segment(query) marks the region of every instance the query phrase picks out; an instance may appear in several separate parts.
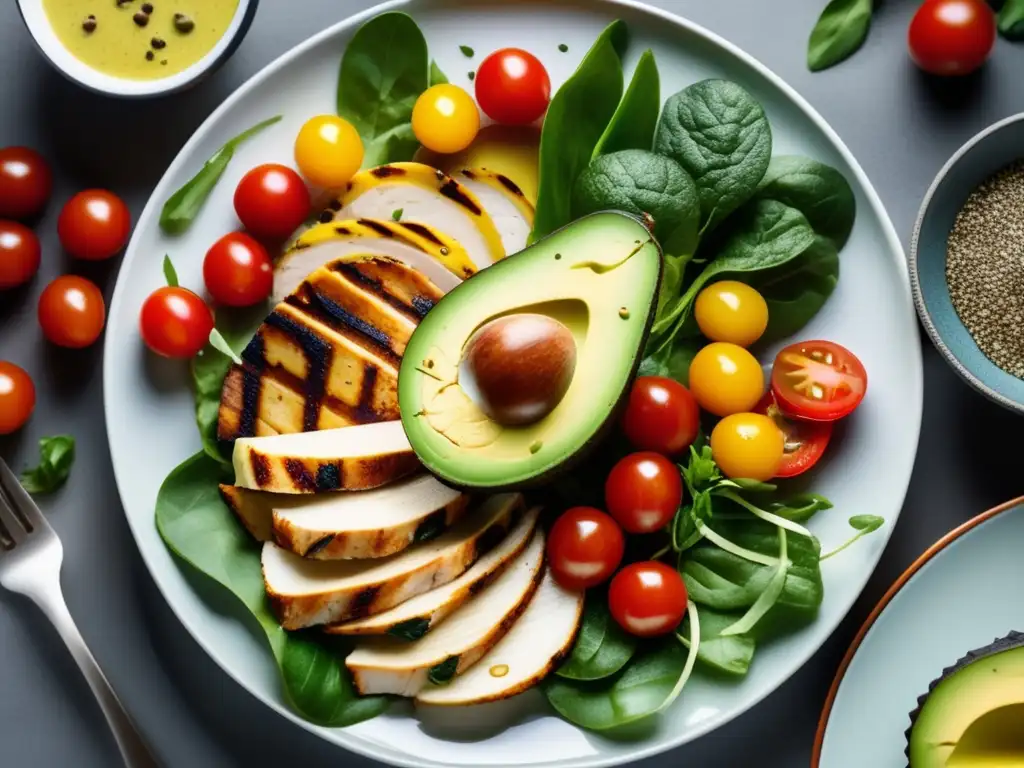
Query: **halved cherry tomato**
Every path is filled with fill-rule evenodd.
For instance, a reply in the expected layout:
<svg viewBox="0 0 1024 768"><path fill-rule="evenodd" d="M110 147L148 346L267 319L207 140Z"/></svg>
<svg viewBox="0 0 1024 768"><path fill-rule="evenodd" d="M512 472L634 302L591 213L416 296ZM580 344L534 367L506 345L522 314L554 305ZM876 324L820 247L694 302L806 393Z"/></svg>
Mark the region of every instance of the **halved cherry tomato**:
<svg viewBox="0 0 1024 768"><path fill-rule="evenodd" d="M18 366L10 362L0 361L0 435L10 434L19 429L28 421L34 409L36 400L35 387L28 373Z"/></svg>
<svg viewBox="0 0 1024 768"><path fill-rule="evenodd" d="M206 344L214 325L214 318L210 309L200 296L185 288L166 286L155 290L144 303L140 315L140 330L144 341L151 350L160 355L171 358L190 358L195 356Z"/></svg>
<svg viewBox="0 0 1024 768"><path fill-rule="evenodd" d="M689 390L679 382L666 377L644 376L636 379L631 389L627 405L623 415L623 428L627 438L637 449L653 451L669 456L675 456L686 450L696 438L699 431L699 409L696 400Z"/></svg>
<svg viewBox="0 0 1024 768"><path fill-rule="evenodd" d="M815 465L824 453L832 435L833 423L804 421L788 418L777 405L771 392L768 392L755 409L756 413L765 415L774 421L783 434L784 439L783 458L774 476L781 478L793 477L805 472Z"/></svg>
<svg viewBox="0 0 1024 768"><path fill-rule="evenodd" d="M207 252L203 265L204 281L207 289L216 301L226 306L237 307L251 306L264 300L270 295L273 284L273 273L271 261L266 249L256 240L244 232L232 232L219 239Z"/></svg>
<svg viewBox="0 0 1024 768"><path fill-rule="evenodd" d="M19 219L29 218L39 213L47 203L52 190L52 174L46 160L37 152L26 147L15 147L0 148L0 217Z"/></svg>
<svg viewBox="0 0 1024 768"><path fill-rule="evenodd" d="M106 190L90 189L78 193L67 202L61 212L58 221L58 234L62 245L67 252L76 258L93 261L109 259L125 247L131 230L130 212L125 203L116 195Z"/></svg>
<svg viewBox="0 0 1024 768"><path fill-rule="evenodd" d="M778 405L786 415L812 421L834 421L849 415L861 402L866 392L867 376L864 366L852 352L836 343L820 340L812 340L789 345L778 354L774 363L771 380L773 394Z"/></svg>
<svg viewBox="0 0 1024 768"><path fill-rule="evenodd" d="M714 342L702 348L693 358L689 371L689 381L690 389L701 408L715 415L723 417L731 414L750 411L760 400L765 390L764 373L759 363L749 351L735 344L722 342Z"/></svg>
<svg viewBox="0 0 1024 768"><path fill-rule="evenodd" d="M428 89L420 95L415 103L412 114L412 127L417 140L429 150L443 154L453 154L466 149L476 137L480 126L480 118L477 106L470 94L458 86L450 84L438 84Z"/></svg>
<svg viewBox="0 0 1024 768"><path fill-rule="evenodd" d="M605 501L609 513L628 533L650 533L661 529L671 521L680 506L683 495L683 485L679 469L672 461L658 453L648 452L639 452L628 455L615 464L608 476L605 486Z"/></svg>
<svg viewBox="0 0 1024 768"><path fill-rule="evenodd" d="M56 345L69 348L81 348L89 346L97 340L105 324L105 303L101 292L95 284L84 278L72 275L65 275L55 279L43 290L38 303L38 320L46 338Z"/></svg>
<svg viewBox="0 0 1024 768"><path fill-rule="evenodd" d="M616 622L628 633L641 637L651 637L669 633L678 626L687 610L687 591L682 578L676 569L658 561L648 561L628 565L616 574L609 587L609 609Z"/></svg>
<svg viewBox="0 0 1024 768"><path fill-rule="evenodd" d="M757 413L736 413L724 418L715 425L710 438L712 457L726 476L733 479L742 478L765 482L776 476L784 455L784 435L771 418Z"/></svg>
<svg viewBox="0 0 1024 768"><path fill-rule="evenodd" d="M606 513L591 507L573 507L564 512L555 522L551 529L547 543L548 562L554 577L561 585L569 589L584 589L605 581L618 567L623 557L625 545L624 535L618 524Z"/></svg>
<svg viewBox="0 0 1024 768"><path fill-rule="evenodd" d="M29 281L37 271L41 260L41 250L39 240L29 228L12 221L0 221L0 290L16 287Z"/></svg>
<svg viewBox="0 0 1024 768"><path fill-rule="evenodd" d="M551 83L547 72L541 61L525 50L514 48L505 48L494 52L484 59L477 71L475 79L476 99L484 113L500 124L522 125L532 123L544 114L550 102Z"/></svg>
<svg viewBox="0 0 1024 768"><path fill-rule="evenodd" d="M293 169L277 164L266 164L255 167L245 174L239 183L234 196L234 206L239 219L248 231L257 237L280 241L289 237L307 218L311 209L311 200L309 192L301 177Z"/></svg>
<svg viewBox="0 0 1024 768"><path fill-rule="evenodd" d="M911 57L916 64L927 72L938 75L964 75L978 68L985 62L995 43L997 30L995 14L984 0L925 0L915 14L908 29L908 44Z"/></svg>

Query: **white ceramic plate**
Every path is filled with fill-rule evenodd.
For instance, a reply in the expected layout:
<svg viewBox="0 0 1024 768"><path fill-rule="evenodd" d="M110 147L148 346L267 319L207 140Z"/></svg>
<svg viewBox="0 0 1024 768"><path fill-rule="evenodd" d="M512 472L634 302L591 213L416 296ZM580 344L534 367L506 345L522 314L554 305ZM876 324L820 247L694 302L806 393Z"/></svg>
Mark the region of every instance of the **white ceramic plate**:
<svg viewBox="0 0 1024 768"><path fill-rule="evenodd" d="M880 602L858 634L841 665L822 714L811 768L907 768L905 731L910 725L909 714L931 681L968 652L1024 627L1024 612L1021 608L1020 587L1024 582L1024 559L1020 555L1020 542L1024 540L1024 496L989 511L965 523L932 546L897 581Z"/></svg>
<svg viewBox="0 0 1024 768"><path fill-rule="evenodd" d="M266 704L328 740L365 755L401 766L606 766L644 757L690 741L737 716L771 693L815 652L847 612L875 567L902 506L916 451L922 407L920 345L902 252L894 230L866 176L837 136L797 93L743 52L686 20L624 0L557 2L546 0L413 0L389 4L342 22L283 56L243 86L204 123L168 170L139 221L120 274L109 314L104 372L107 424L115 472L127 517L145 562L170 605L195 638L232 677ZM857 352L870 372L869 394L815 478L815 489L831 498L837 507L812 525L827 549L848 537L847 517L863 512L884 515L888 526L823 566L826 596L818 621L802 631L759 650L750 674L742 683L729 685L698 678L642 742L613 741L581 731L551 714L536 691L506 704L463 712L442 722L422 722L400 706L383 717L346 729L319 729L296 718L285 703L275 667L263 642L223 606L206 603L157 536L152 516L158 487L170 469L199 448L183 367L152 360L137 335L137 315L145 296L162 283L161 258L170 252L184 285L202 287L201 258L211 243L237 225L231 202L236 183L246 170L259 162L290 162L295 132L310 115L333 112L339 58L354 30L382 8L406 9L422 25L434 57L453 80L467 86L467 62L457 47L469 41L481 54L508 45L523 45L543 59L556 87L568 76L607 23L618 16L630 24L629 72L644 48L653 48L661 71L663 96L705 77L725 77L741 83L763 103L772 124L775 153L803 153L840 168L856 190L858 221L842 256L842 279L829 303L804 332L806 338L830 338ZM160 206L228 137L277 112L285 120L241 148L199 219L182 239L165 238L157 226Z"/></svg>

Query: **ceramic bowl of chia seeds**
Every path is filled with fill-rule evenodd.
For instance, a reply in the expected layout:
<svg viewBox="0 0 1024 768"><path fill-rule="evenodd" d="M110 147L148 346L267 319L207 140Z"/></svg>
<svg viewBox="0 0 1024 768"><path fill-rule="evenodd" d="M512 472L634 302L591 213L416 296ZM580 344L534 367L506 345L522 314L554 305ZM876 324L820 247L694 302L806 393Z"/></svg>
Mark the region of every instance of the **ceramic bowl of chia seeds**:
<svg viewBox="0 0 1024 768"><path fill-rule="evenodd" d="M937 175L923 201L912 238L909 265L913 294L919 316L934 344L954 368L976 390L1007 408L1024 414L1024 112L997 122L970 139L953 155Z"/></svg>

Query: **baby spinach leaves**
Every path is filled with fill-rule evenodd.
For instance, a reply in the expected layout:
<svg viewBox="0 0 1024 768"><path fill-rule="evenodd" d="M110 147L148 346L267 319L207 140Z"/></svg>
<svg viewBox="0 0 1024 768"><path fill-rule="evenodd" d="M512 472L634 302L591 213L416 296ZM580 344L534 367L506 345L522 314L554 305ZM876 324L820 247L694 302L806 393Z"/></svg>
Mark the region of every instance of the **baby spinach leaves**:
<svg viewBox="0 0 1024 768"><path fill-rule="evenodd" d="M576 680L596 680L613 675L629 662L635 653L637 642L635 637L624 632L612 618L608 607L607 594L590 589L587 596L581 627L571 654L567 660L556 672L561 677Z"/></svg>
<svg viewBox="0 0 1024 768"><path fill-rule="evenodd" d="M655 138L655 151L674 159L691 175L700 193L703 231L711 230L754 194L769 164L772 145L771 130L762 106L742 87L730 81L710 79L698 82L669 98L665 105Z"/></svg>
<svg viewBox="0 0 1024 768"><path fill-rule="evenodd" d="M179 189L167 200L162 209L159 223L162 230L169 234L176 235L185 232L197 216L226 169L239 145L281 120L283 116L277 115L252 127L230 140L213 155L191 179Z"/></svg>
<svg viewBox="0 0 1024 768"><path fill-rule="evenodd" d="M698 649L697 660L707 670L732 676L744 676L749 670L756 648L756 641L748 635L738 634L722 637L722 631L728 627L734 625L740 617L739 613L721 612L705 606L698 607L701 641ZM689 633L688 620L684 620L683 629L684 635Z"/></svg>
<svg viewBox="0 0 1024 768"><path fill-rule="evenodd" d="M660 78L653 52L647 49L641 56L629 85L624 95L594 151L594 156L632 149L648 150L652 147L656 128L661 109Z"/></svg>
<svg viewBox="0 0 1024 768"><path fill-rule="evenodd" d="M539 184L535 218L531 239L536 240L571 222L571 197L575 181L587 166L617 107L623 90L621 55L626 45L627 31L625 23L617 19L604 30L572 76L559 88L552 99L545 117L541 137L539 160Z"/></svg>
<svg viewBox="0 0 1024 768"><path fill-rule="evenodd" d="M40 460L38 465L21 473L20 481L25 490L31 494L38 495L53 493L68 480L75 457L75 439L69 435L42 437L39 441Z"/></svg>
<svg viewBox="0 0 1024 768"><path fill-rule="evenodd" d="M997 21L997 26L1000 33L1006 39L1015 41L1024 40L1024 0L1006 0L998 14Z"/></svg>
<svg viewBox="0 0 1024 768"><path fill-rule="evenodd" d="M267 606L260 566L260 545L248 536L222 501L218 489L219 482L230 482L231 478L220 463L203 452L188 459L171 472L159 490L156 506L156 526L165 543L175 554L232 592L242 603L265 634L280 670L286 694L300 714L313 722L336 727L350 725L375 716L386 710L389 701L384 697L358 697L343 663L345 645L305 633L289 633L283 630Z"/></svg>
<svg viewBox="0 0 1024 768"><path fill-rule="evenodd" d="M822 12L810 35L807 54L807 66L812 71L823 70L844 60L860 48L867 36L870 26L873 0L831 0Z"/></svg>

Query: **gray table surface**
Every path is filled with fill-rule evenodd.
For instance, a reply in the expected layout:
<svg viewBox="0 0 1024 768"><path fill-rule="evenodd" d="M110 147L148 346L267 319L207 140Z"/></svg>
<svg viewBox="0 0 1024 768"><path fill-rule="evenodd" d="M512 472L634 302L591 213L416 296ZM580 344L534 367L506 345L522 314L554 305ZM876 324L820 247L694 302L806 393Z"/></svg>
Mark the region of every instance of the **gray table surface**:
<svg viewBox="0 0 1024 768"><path fill-rule="evenodd" d="M38 228L44 247L43 269L30 290L0 297L0 356L28 368L40 391L36 415L21 435L0 439L0 454L19 468L34 459L37 437L68 431L78 437L78 460L68 486L42 506L65 543L64 586L70 609L101 665L166 764L175 767L288 764L370 766L372 761L343 753L279 718L230 680L204 653L173 616L143 565L126 526L112 474L102 416L100 347L75 354L47 347L35 322L35 299L44 283L65 269L82 270L61 254L54 229L60 202L80 188L103 185L123 195L136 218L168 163L208 113L257 70L313 33L373 3L366 0L300 0L264 0L246 42L220 72L190 92L143 105L110 100L85 93L61 79L36 52L10 0L0 3L0 145L28 144L50 157L56 173L54 201ZM918 73L906 57L906 29L916 4L907 0L882 4L865 48L841 67L812 76L804 65L806 37L824 0L657 0L653 3L691 18L749 51L800 91L836 129L866 169L906 246L920 202L936 171L962 142L990 123L1024 108L1024 47L1001 42L981 74L962 84L936 83ZM818 714L841 656L863 619L890 583L932 542L965 519L1024 492L1015 452L997 450L1007 420L1016 418L971 391L946 365L923 336L926 405L919 454L904 511L879 568L850 615L825 646L795 677L747 715L682 750L641 763L646 768L681 765L726 768L755 764L768 768L808 765ZM0 765L91 768L118 765L117 752L85 685L54 632L27 600L0 593ZM86 273L112 292L117 262Z"/></svg>

